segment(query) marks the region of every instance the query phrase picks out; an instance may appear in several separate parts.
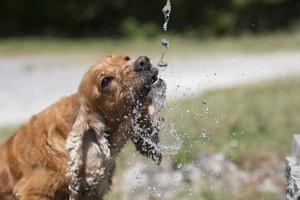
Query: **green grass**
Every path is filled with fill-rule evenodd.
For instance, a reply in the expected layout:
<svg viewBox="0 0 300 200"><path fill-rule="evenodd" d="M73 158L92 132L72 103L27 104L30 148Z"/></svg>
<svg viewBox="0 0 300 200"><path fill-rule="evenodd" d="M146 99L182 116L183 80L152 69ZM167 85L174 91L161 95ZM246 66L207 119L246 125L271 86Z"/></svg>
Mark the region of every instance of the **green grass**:
<svg viewBox="0 0 300 200"><path fill-rule="evenodd" d="M170 48L168 54L171 57L178 58L178 55L184 56L189 55L209 54L214 53L243 52L245 53L257 52L291 50L299 50L300 42L300 31L296 32L275 33L266 35L255 36L253 35L244 35L236 37L214 38L193 38L185 36L167 35L163 35L158 38L152 38L148 39L144 38L129 39L113 38L89 38L79 39L57 38L18 38L0 39L0 55L10 55L55 54L106 54L116 52L131 54L144 53L151 55L157 56L161 53L160 40L164 37L168 38L170 42Z"/></svg>
<svg viewBox="0 0 300 200"><path fill-rule="evenodd" d="M171 103L169 107L173 108L168 114L168 119L175 123L180 134L184 135L184 148L173 159L177 162L188 162L200 153L211 152L223 152L228 158L232 159L238 163L243 164L243 161L255 160L267 156L276 155L283 159L286 155L290 153L290 146L292 139L292 135L300 131L300 77L284 80L280 80L258 83L253 85L221 90L215 90L200 96L187 98L183 100ZM208 132L209 138L201 138L200 135L204 129ZM204 111L208 105L208 114ZM207 104L203 104L205 100Z"/></svg>

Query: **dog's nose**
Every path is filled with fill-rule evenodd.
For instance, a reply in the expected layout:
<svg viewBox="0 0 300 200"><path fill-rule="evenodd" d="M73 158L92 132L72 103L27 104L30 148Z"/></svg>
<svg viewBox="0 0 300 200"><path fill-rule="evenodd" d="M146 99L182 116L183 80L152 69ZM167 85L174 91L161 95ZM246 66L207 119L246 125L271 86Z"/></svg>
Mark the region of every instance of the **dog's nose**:
<svg viewBox="0 0 300 200"><path fill-rule="evenodd" d="M145 56L142 56L138 58L134 63L134 71L138 72L141 71L147 71L145 70L150 71L151 69L151 63L149 58Z"/></svg>

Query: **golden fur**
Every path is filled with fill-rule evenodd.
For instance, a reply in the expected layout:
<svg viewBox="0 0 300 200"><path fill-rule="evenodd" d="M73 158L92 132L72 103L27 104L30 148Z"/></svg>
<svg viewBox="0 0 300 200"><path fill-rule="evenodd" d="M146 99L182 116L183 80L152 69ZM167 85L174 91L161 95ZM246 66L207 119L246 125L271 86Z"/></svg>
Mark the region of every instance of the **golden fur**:
<svg viewBox="0 0 300 200"><path fill-rule="evenodd" d="M144 84L143 78L134 71L133 63L128 56L114 55L104 58L94 66L89 69L81 82L78 92L62 99L31 118L29 122L24 125L9 139L0 148L0 200L57 200L72 199L102 199L104 194L108 191L115 166L115 158L130 137L131 126L130 122L131 112L135 99L135 92L141 90ZM144 106L141 111L147 116L147 112ZM101 88L108 82L109 86Z"/></svg>

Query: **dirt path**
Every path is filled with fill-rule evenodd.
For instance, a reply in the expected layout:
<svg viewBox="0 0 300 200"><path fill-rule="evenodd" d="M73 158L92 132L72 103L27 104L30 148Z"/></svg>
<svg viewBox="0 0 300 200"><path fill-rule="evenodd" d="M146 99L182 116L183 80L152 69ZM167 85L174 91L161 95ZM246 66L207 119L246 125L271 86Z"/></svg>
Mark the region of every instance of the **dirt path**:
<svg viewBox="0 0 300 200"><path fill-rule="evenodd" d="M44 108L62 97L72 93L76 90L80 80L87 68L93 64L96 58L86 56L70 55L60 56L52 55L44 56L0 57L0 126L17 123L28 119L31 115L40 111ZM168 82L168 97L172 99L201 92L214 88L225 87L257 81L300 74L300 51L259 54L232 54L208 56L194 56L189 58L174 60L169 60L170 66L162 71L161 76Z"/></svg>

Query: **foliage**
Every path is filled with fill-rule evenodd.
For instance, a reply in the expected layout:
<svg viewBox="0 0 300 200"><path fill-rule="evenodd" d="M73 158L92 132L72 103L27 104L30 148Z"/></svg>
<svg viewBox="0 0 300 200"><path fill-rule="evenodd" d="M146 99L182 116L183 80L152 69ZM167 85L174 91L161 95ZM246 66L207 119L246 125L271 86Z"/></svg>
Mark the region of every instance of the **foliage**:
<svg viewBox="0 0 300 200"><path fill-rule="evenodd" d="M135 36L134 32L138 32L138 35L152 36L162 24L163 18L161 10L166 0L159 1L133 0L129 1L123 0L107 0L99 1L93 0L81 1L63 0L65 1L51 0L16 0L12 1L4 0L0 2L0 36L43 35L53 35L62 37L94 36L113 36L117 35L130 36ZM300 15L300 1L296 0L188 0L171 0L173 7L173 11L170 23L170 30L176 33L189 33L196 36L209 36L214 35L221 36L227 34L236 34L247 31L256 33L281 29L290 29L299 23Z"/></svg>
<svg viewBox="0 0 300 200"><path fill-rule="evenodd" d="M39 37L14 38L4 39L0 39L0 53L2 56L13 55L27 55L32 56L32 54L37 55L45 54L60 55L63 53L65 55L80 55L90 61L99 59L99 57L116 52L121 53L125 53L131 56L138 56L138 54L146 54L153 60L159 59L161 55L161 37L157 36L153 38L145 38L142 36L136 36L130 35L135 39L119 38L91 38L71 39L47 37L49 38ZM236 37L208 38L199 40L194 38L180 37L173 35L168 35L168 38L171 43L171 47L168 52L168 59L183 60L197 56L202 55L202 56L214 54L233 53L257 53L283 51L298 51L300 46L300 28L299 31L291 33L284 32L255 36L247 34ZM40 67L46 67L46 65L40 65Z"/></svg>

